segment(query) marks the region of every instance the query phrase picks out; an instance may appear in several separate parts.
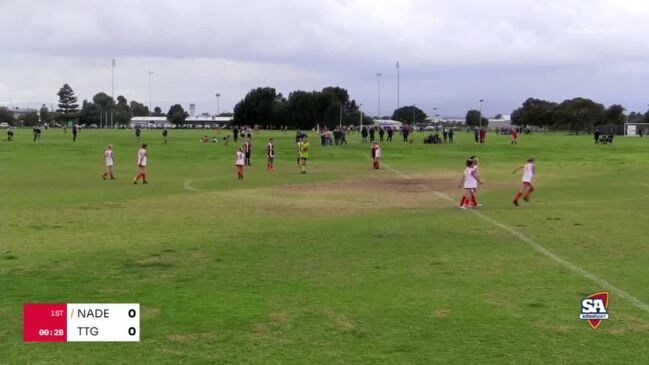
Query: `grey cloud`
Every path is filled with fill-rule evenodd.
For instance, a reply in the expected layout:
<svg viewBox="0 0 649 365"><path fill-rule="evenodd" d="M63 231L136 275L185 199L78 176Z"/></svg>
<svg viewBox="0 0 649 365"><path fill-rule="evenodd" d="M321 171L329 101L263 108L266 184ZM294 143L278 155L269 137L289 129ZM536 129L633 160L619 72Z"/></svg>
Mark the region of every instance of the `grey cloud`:
<svg viewBox="0 0 649 365"><path fill-rule="evenodd" d="M231 107L250 87L272 84L285 93L293 88L315 89L335 83L345 87L373 113L376 108L376 71L383 71L383 112L396 106L394 61L402 61L402 105L415 103L430 110L434 105L458 115L474 105L477 98L484 97L493 102L485 104L487 112L508 112L529 95L557 100L578 95L598 97L606 103L620 102L635 110L645 108L640 80L647 78L649 7L645 2L628 0L610 1L551 0L543 2L527 0L460 1L340 1L332 0L310 1L179 1L126 1L96 2L76 0L50 1L6 1L0 4L0 12L10 15L0 32L0 84L0 99L50 100L58 85L73 80L80 94L106 90L106 66L112 56L118 58L119 92L141 101L146 94L145 71L154 68L159 101L193 101L211 108L211 96L216 88L232 98L221 100Z"/></svg>

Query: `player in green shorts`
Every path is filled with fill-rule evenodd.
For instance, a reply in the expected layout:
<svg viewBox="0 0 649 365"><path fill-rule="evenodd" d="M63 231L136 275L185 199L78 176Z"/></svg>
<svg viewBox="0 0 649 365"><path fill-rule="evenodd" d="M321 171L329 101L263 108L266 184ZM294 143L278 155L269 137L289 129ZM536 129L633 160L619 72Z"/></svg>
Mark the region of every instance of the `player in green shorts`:
<svg viewBox="0 0 649 365"><path fill-rule="evenodd" d="M309 157L309 153L310 145L307 137L303 137L303 138L299 145L299 154L301 165L301 169L303 174L306 174L306 169L307 161Z"/></svg>

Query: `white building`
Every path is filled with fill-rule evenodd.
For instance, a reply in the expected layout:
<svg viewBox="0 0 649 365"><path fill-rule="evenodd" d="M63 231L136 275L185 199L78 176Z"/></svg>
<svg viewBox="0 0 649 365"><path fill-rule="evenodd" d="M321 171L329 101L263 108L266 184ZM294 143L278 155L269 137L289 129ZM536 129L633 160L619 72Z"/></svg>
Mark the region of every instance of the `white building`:
<svg viewBox="0 0 649 365"><path fill-rule="evenodd" d="M185 123L193 126L200 125L204 126L207 125L214 127L218 125L226 125L232 123L233 117L206 116L205 116L191 116L186 118Z"/></svg>
<svg viewBox="0 0 649 365"><path fill-rule="evenodd" d="M170 124L166 116L141 116L137 117L132 117L130 121L130 127L134 129L137 125L141 128L151 128L149 127L157 128L165 127L164 126Z"/></svg>
<svg viewBox="0 0 649 365"><path fill-rule="evenodd" d="M511 117L510 115L502 115L502 117L498 119L489 119L489 121L488 128L493 130L497 129L506 128L512 128L512 124Z"/></svg>
<svg viewBox="0 0 649 365"><path fill-rule="evenodd" d="M403 126L403 123L395 120L387 119L374 119L373 122L373 126L377 126L385 128L390 127L394 128L399 129Z"/></svg>

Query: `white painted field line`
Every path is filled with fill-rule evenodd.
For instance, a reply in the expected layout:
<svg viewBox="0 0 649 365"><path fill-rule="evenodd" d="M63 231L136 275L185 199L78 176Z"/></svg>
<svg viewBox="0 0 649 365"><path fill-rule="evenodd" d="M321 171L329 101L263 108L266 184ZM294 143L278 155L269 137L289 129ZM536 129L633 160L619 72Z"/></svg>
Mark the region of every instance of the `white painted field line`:
<svg viewBox="0 0 649 365"><path fill-rule="evenodd" d="M191 184L194 180L193 179L189 179L185 181L183 185L185 189L192 191L199 192L203 192L204 190L192 187Z"/></svg>
<svg viewBox="0 0 649 365"><path fill-rule="evenodd" d="M564 259L550 251L530 238L515 230L510 227L495 220L476 210L471 210L471 212L486 221L502 229L526 243L535 250L559 264L585 278L588 279L640 309L644 310L645 312L649 313L649 305L640 300L622 289L615 286L609 282L586 270ZM436 190L434 193L439 197L452 203L455 201L449 196ZM407 179L411 179L411 177L385 164L382 165Z"/></svg>

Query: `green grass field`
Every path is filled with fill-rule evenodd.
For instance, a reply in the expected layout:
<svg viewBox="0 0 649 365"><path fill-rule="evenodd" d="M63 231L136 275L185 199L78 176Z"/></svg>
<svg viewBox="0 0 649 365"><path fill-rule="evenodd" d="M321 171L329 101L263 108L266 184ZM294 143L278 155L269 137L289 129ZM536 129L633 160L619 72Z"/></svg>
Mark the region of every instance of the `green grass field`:
<svg viewBox="0 0 649 365"><path fill-rule="evenodd" d="M0 362L8 364L211 364L215 363L428 364L434 363L497 364L618 364L646 363L649 358L649 312L642 305L649 302L648 155L649 139L618 138L613 146L594 145L590 136L546 135L521 136L518 146L511 146L509 136L488 135L487 145L473 145L472 135L458 132L455 145L423 145L419 134L415 144L383 143L383 170L372 171L368 146L360 144L358 135L349 136L350 146L323 148L314 137L308 175L300 175L295 160L294 134L274 133L278 154L275 173L265 171L264 147L269 131L254 136L253 165L238 182L233 163L235 146L198 143L203 131L170 131L170 143L164 146L159 131L143 131L143 142L149 143L149 185L133 185L137 147L132 131L84 130L75 144L60 130L46 130L40 143L32 143L29 130L17 130L16 142L0 142L1 232L0 261ZM22 303L107 303L141 303L141 343L22 343ZM611 318L595 330L579 318L581 298L608 288L574 271L577 266L638 299L633 303L612 290L609 307ZM466 156L477 154L484 183L477 197L484 205L477 211L462 211L455 206L462 191L457 188ZM511 203L521 178L510 173L530 155L537 156L536 191L531 201L516 209ZM114 144L117 181L102 181L103 147ZM563 265L534 249L531 240L567 262Z"/></svg>

